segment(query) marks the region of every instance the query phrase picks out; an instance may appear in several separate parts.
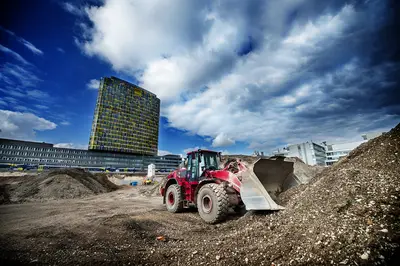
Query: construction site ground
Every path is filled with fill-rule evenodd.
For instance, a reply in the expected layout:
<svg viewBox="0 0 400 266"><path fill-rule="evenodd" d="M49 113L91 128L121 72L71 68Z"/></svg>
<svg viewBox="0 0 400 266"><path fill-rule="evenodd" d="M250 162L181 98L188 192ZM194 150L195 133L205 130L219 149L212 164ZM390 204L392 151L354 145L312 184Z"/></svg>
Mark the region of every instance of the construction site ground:
<svg viewBox="0 0 400 266"><path fill-rule="evenodd" d="M147 190L152 190L153 186L146 187L125 187L116 191L80 199L57 200L38 203L10 204L0 206L1 223L0 228L1 238L0 245L2 261L7 263L16 262L40 264L55 264L59 265L86 264L92 263L107 265L114 263L130 265L147 264L167 265L164 261L168 254L177 254L180 249L187 251L190 256L194 256L198 245L206 246L216 240L211 236L216 233L221 233L219 226L206 225L200 218L195 210L189 210L185 213L173 214L166 211L160 196L145 196ZM157 240L157 236L163 236L166 240ZM180 262L179 255L174 262ZM239 218L233 214L232 219Z"/></svg>
<svg viewBox="0 0 400 266"><path fill-rule="evenodd" d="M116 186L103 176L85 175L79 171L61 172L39 175L36 179L29 176L1 177L0 182L2 204L0 208L0 261L3 265L18 264L89 265L253 265L398 265L400 250L400 125L386 134L363 144L333 166L320 171L307 183L291 189L279 195L279 202L287 208L278 212L249 212L243 216L231 213L227 222L215 225L204 224L195 210L174 214L167 212L158 193L158 186Z"/></svg>

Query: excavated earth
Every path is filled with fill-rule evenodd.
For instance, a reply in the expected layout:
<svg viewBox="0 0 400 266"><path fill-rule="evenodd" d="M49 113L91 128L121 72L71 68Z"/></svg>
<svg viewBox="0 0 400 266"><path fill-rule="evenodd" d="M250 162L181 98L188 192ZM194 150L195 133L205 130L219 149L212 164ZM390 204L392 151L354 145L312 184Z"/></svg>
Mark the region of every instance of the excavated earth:
<svg viewBox="0 0 400 266"><path fill-rule="evenodd" d="M15 203L38 201L44 201L60 199L64 199L81 198L102 193L106 193L117 189L118 187L107 179L106 175L100 174L92 174L81 169L58 169L47 172L43 172L38 175L33 175L17 176L13 175L0 177L0 190L1 194L0 199L0 204Z"/></svg>
<svg viewBox="0 0 400 266"><path fill-rule="evenodd" d="M232 214L227 222L217 225L208 225L203 223L195 210L177 214L168 213L161 203L162 199L148 187L149 192L144 194L143 187L124 187L112 192L75 199L65 199L43 202L32 202L20 204L8 204L0 206L0 259L3 265L18 263L68 265L109 264L130 265L398 265L400 249L400 124L391 131L360 146L335 165L322 171L306 185L302 185L282 193L279 197L287 209L277 212L249 212L242 217Z"/></svg>

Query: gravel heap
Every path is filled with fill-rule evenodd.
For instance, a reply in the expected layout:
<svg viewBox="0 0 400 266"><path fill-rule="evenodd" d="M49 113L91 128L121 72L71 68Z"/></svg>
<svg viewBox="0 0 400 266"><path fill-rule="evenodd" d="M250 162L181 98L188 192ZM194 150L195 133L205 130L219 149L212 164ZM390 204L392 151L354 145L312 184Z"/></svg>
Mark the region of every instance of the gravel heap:
<svg viewBox="0 0 400 266"><path fill-rule="evenodd" d="M183 265L332 265L396 265L400 251L400 124L389 132L362 145L350 153L348 157L319 174L307 185L295 188L288 198L285 210L273 213L251 214L237 220L216 225L217 231L209 235L206 229L201 240L194 238L172 248L154 249L156 258L163 258L163 262L175 263L178 261ZM151 255L142 257L146 261L153 260Z"/></svg>
<svg viewBox="0 0 400 266"><path fill-rule="evenodd" d="M322 171L325 167L321 166L311 166L307 164L306 164L300 159L296 157L288 157L283 160L290 162L293 162L293 172L295 176L299 179L302 184L306 184L310 182L314 177Z"/></svg>
<svg viewBox="0 0 400 266"><path fill-rule="evenodd" d="M255 161L259 159L260 158L256 156L244 155L223 155L221 159L222 159L221 161L220 168L223 168L228 161L234 161L237 159L239 159L246 164L251 164L255 162Z"/></svg>
<svg viewBox="0 0 400 266"><path fill-rule="evenodd" d="M336 264L369 264L394 263L393 255L399 252L400 232L400 124L388 133L363 144L334 166L325 170L313 180L308 186L299 189L288 202L286 210L266 217L249 217L245 229L227 236L226 240L230 239L244 250L252 250L253 256L248 256L248 261L257 264L267 260L271 263L298 264L327 264L332 262Z"/></svg>
<svg viewBox="0 0 400 266"><path fill-rule="evenodd" d="M58 199L64 199L79 198L112 191L117 189L118 186L109 181L106 176L100 175L94 175L81 169L59 169L46 172L44 172L36 176L28 176L23 179L19 179L19 182L13 182L9 184L2 185L2 203L18 203L30 201L42 201Z"/></svg>

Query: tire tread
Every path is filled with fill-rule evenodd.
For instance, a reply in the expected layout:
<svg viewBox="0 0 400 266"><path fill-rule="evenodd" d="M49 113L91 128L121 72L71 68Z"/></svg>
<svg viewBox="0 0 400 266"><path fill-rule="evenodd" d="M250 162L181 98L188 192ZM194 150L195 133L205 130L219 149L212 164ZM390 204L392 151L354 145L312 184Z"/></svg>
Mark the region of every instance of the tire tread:
<svg viewBox="0 0 400 266"><path fill-rule="evenodd" d="M217 212L215 216L212 220L208 221L206 221L207 223L214 224L220 222L225 219L228 213L229 209L229 198L228 194L223 186L220 185L215 183L205 184L201 189L205 187L211 189L216 196L218 204L216 205L217 209Z"/></svg>
<svg viewBox="0 0 400 266"><path fill-rule="evenodd" d="M181 187L177 184L171 184L167 189L166 197L168 194L168 190L169 192L170 187L175 187L175 188L177 192L177 194L174 200L178 202L177 207L176 206L175 210L171 210L167 208L168 210L169 211L175 213L182 212L183 208L183 196L181 191ZM168 200L167 198L166 200Z"/></svg>

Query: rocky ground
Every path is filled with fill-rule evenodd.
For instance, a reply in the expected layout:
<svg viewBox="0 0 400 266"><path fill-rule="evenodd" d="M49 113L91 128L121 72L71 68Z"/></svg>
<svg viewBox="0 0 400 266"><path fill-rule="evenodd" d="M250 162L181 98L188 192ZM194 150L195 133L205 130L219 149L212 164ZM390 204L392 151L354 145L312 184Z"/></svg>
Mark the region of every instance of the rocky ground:
<svg viewBox="0 0 400 266"><path fill-rule="evenodd" d="M282 193L279 197L286 209L278 212L250 212L241 217L232 213L229 221L215 226L203 223L195 210L177 214L168 213L162 205L162 199L155 194L156 187L127 187L111 192L75 199L64 199L38 203L10 204L0 206L0 260L5 265L16 263L71 265L97 264L146 265L398 265L400 248L400 125L391 131L362 145L334 166L323 170L307 185L302 185Z"/></svg>

